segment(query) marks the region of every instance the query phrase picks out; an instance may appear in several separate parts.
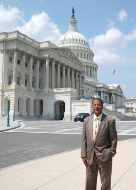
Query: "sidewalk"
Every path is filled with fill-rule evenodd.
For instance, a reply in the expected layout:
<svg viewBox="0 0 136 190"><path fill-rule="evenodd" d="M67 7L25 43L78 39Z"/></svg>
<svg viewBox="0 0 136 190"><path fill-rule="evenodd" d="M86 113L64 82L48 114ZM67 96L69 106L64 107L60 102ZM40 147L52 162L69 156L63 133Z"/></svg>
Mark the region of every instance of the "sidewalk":
<svg viewBox="0 0 136 190"><path fill-rule="evenodd" d="M1 170L0 171L0 190L85 190L85 168L80 157L80 149L68 152L67 152L36 160L21 164ZM136 178L135 180L136 172L136 139L132 140L126 141L119 141L118 144L117 153L113 160L112 184L112 190L136 190ZM99 177L98 179L98 185L97 190L99 190L101 186Z"/></svg>
<svg viewBox="0 0 136 190"><path fill-rule="evenodd" d="M13 129L20 127L21 125L19 121L19 120L14 121L10 120L10 126L7 126L7 120L4 118L5 119L1 118L0 119L0 132L1 132Z"/></svg>

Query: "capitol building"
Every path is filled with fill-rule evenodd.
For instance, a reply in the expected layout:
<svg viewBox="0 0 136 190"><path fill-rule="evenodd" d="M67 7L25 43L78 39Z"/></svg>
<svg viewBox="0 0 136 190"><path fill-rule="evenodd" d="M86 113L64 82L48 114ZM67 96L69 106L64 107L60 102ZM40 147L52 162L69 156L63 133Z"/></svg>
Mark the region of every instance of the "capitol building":
<svg viewBox="0 0 136 190"><path fill-rule="evenodd" d="M0 117L7 115L8 111L8 103L10 106L10 117L15 113L15 116L19 116L31 118L36 117L41 117L52 120L73 120L73 117L79 112L85 112L92 113L92 99L95 97L100 97L104 102L105 107L113 111L121 109L125 104L124 102L125 98L122 90L119 84L106 85L99 82L97 76L98 68L98 64L94 62L94 53L90 48L87 40L77 29L77 22L73 10L71 18L69 21L69 28L67 32L59 38L56 45L49 41L42 42L38 42L23 34L17 31L6 33L7 32L0 33Z"/></svg>

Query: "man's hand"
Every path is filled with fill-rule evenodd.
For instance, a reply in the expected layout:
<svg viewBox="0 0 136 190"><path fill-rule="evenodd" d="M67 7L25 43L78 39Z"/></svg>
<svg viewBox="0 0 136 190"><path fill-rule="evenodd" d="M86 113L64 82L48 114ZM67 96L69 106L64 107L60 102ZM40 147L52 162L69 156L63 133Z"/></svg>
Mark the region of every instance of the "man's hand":
<svg viewBox="0 0 136 190"><path fill-rule="evenodd" d="M83 159L82 157L83 162L86 167L89 166L87 164L88 160L85 156Z"/></svg>

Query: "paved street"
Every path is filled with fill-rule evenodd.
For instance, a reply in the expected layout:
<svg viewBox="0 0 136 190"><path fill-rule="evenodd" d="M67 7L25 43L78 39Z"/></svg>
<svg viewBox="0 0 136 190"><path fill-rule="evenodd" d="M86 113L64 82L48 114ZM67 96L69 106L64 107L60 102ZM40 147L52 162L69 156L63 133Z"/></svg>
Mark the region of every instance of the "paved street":
<svg viewBox="0 0 136 190"><path fill-rule="evenodd" d="M80 148L81 143L81 139L82 129L83 123L79 122L74 122L56 121L46 121L40 120L38 121L24 121L25 127L20 128L2 133L0 133L0 168L8 167L9 166L31 160L47 156L76 149ZM117 122L117 126L118 136L119 140L124 140L136 138L136 122Z"/></svg>

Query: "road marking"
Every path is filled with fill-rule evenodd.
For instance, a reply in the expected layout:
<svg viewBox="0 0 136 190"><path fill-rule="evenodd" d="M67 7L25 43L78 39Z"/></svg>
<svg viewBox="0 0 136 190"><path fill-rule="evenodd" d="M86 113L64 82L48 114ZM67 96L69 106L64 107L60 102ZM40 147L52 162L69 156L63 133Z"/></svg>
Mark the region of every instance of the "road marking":
<svg viewBox="0 0 136 190"><path fill-rule="evenodd" d="M127 134L133 131L136 131L136 127L128 130L125 130L122 132L117 135L131 135L131 134ZM133 135L134 134L132 134L132 135Z"/></svg>
<svg viewBox="0 0 136 190"><path fill-rule="evenodd" d="M77 130L82 128L83 127L80 127L76 128L71 128L58 131L54 132L56 133L60 133L71 130Z"/></svg>

